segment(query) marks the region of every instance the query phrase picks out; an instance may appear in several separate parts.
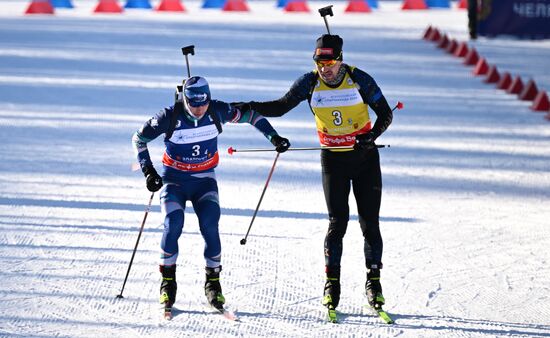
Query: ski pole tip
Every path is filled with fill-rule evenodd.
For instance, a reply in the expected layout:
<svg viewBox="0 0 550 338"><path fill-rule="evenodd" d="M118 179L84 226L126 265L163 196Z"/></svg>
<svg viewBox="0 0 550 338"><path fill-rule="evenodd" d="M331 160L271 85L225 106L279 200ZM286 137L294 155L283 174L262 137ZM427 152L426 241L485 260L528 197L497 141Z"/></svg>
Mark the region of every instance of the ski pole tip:
<svg viewBox="0 0 550 338"><path fill-rule="evenodd" d="M232 155L234 151L235 150L231 147L229 147L228 150L227 149L229 155Z"/></svg>
<svg viewBox="0 0 550 338"><path fill-rule="evenodd" d="M240 243L241 245L245 245L246 243L246 239L242 238L244 239L241 239Z"/></svg>
<svg viewBox="0 0 550 338"><path fill-rule="evenodd" d="M117 299L121 299L124 298L122 294L120 294L116 296Z"/></svg>
<svg viewBox="0 0 550 338"><path fill-rule="evenodd" d="M403 108L404 106L404 104L400 101L397 102L397 107L399 110Z"/></svg>

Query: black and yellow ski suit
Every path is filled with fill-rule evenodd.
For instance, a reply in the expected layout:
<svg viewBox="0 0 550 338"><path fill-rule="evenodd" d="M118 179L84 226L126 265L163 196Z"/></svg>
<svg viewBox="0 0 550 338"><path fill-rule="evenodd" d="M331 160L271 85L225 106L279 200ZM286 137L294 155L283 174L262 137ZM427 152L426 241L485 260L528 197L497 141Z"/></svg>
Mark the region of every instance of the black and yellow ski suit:
<svg viewBox="0 0 550 338"><path fill-rule="evenodd" d="M323 82L315 71L307 73L297 79L286 94L278 100L263 102L249 102L251 109L267 117L278 117L284 115L304 100L308 100L315 118L320 142L322 146L354 146L356 135L371 132L378 138L392 122L392 111L374 79L362 70L343 64L347 72L340 83L330 86ZM364 253L367 268L381 268L383 244L379 226L379 212L381 200L382 181L378 148L364 150L321 150L321 157L323 188L329 215L329 225L325 240L325 261L327 272L333 271L339 274L342 251L342 244L349 219L348 197L352 187L356 201L360 224L364 238ZM369 114L369 106L374 111L377 117L373 126Z"/></svg>

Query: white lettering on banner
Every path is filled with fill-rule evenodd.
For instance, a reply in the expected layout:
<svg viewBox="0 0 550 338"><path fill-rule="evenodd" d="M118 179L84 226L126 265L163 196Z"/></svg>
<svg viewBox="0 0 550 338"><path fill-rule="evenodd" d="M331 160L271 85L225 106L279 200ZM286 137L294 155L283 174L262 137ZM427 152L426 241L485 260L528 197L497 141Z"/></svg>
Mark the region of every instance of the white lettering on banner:
<svg viewBox="0 0 550 338"><path fill-rule="evenodd" d="M311 102L311 106L320 108L327 107L352 106L363 102L356 88L351 88L347 89L329 90L324 90L318 91L314 93Z"/></svg>
<svg viewBox="0 0 550 338"><path fill-rule="evenodd" d="M550 18L550 4L546 3L540 3L531 2L527 3L513 3L513 11L521 17L530 18Z"/></svg>
<svg viewBox="0 0 550 338"><path fill-rule="evenodd" d="M350 136L338 137L330 137L327 135L323 135L321 138L321 143L325 145L333 146L336 145L340 145L353 144L355 141L355 137Z"/></svg>
<svg viewBox="0 0 550 338"><path fill-rule="evenodd" d="M218 134L218 131L215 125L211 124L206 126L190 129L175 130L172 137L170 139L171 142L178 144L186 144L195 143L215 138Z"/></svg>

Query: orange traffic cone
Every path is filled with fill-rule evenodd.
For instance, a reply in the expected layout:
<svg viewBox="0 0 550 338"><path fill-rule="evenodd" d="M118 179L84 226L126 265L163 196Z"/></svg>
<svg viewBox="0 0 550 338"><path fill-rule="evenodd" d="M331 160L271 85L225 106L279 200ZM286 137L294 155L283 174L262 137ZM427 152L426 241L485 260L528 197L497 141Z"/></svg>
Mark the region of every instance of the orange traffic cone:
<svg viewBox="0 0 550 338"><path fill-rule="evenodd" d="M498 83L500 79L500 75L495 65L491 65L488 70L486 79L483 81L486 83Z"/></svg>
<svg viewBox="0 0 550 338"><path fill-rule="evenodd" d="M511 84L512 80L512 78L509 72L505 72L501 77L498 83L497 84L497 88L500 89L506 90Z"/></svg>
<svg viewBox="0 0 550 338"><path fill-rule="evenodd" d="M454 54L458 47L458 42L454 39L453 39L448 43L450 44L446 47L445 51L450 54Z"/></svg>
<svg viewBox="0 0 550 338"><path fill-rule="evenodd" d="M447 48L448 45L450 41L447 35L448 34L444 34L438 42L437 47L443 49Z"/></svg>
<svg viewBox="0 0 550 338"><path fill-rule="evenodd" d="M428 37L427 37L429 41L436 42L440 40L442 36L440 32L437 28L434 28L428 35Z"/></svg>
<svg viewBox="0 0 550 338"><path fill-rule="evenodd" d="M50 2L49 0L33 0L28 7L25 12L25 14L54 14L54 8Z"/></svg>
<svg viewBox="0 0 550 338"><path fill-rule="evenodd" d="M405 0L402 5L402 10L419 10L428 9L428 8L424 0Z"/></svg>
<svg viewBox="0 0 550 338"><path fill-rule="evenodd" d="M464 64L469 65L473 65L477 64L478 60L479 60L479 56L475 48L473 46L468 52L466 56L465 57Z"/></svg>
<svg viewBox="0 0 550 338"><path fill-rule="evenodd" d="M175 12L183 12L185 11L185 7L183 5L180 1L181 0L162 0L155 9L156 11Z"/></svg>
<svg viewBox="0 0 550 338"><path fill-rule="evenodd" d="M429 37L431 33L432 35L433 27L430 25L429 25L424 34L423 37L424 40L429 40Z"/></svg>
<svg viewBox="0 0 550 338"><path fill-rule="evenodd" d="M117 0L100 0L98 4L94 10L94 13L119 13L123 12L123 8L118 4Z"/></svg>
<svg viewBox="0 0 550 338"><path fill-rule="evenodd" d="M249 10L247 3L243 0L227 0L224 5L222 9L224 11L233 11L248 12Z"/></svg>
<svg viewBox="0 0 550 338"><path fill-rule="evenodd" d="M520 76L518 74L512 81L510 85L507 89L507 93L514 94L518 94L522 91L524 86Z"/></svg>
<svg viewBox="0 0 550 338"><path fill-rule="evenodd" d="M286 12L310 12L310 10L305 0L290 0L286 5L283 10Z"/></svg>
<svg viewBox="0 0 550 338"><path fill-rule="evenodd" d="M530 79L522 91L519 95L519 99L521 100L530 101L534 100L538 93L538 90L536 85L533 79Z"/></svg>
<svg viewBox="0 0 550 338"><path fill-rule="evenodd" d="M345 10L345 12L352 13L368 13L372 12L372 11L366 0L350 0Z"/></svg>
<svg viewBox="0 0 550 338"><path fill-rule="evenodd" d="M477 76L480 75L486 75L488 72L489 68L488 63L487 63L485 58L481 57L476 64L476 66L473 71L473 74Z"/></svg>
<svg viewBox="0 0 550 338"><path fill-rule="evenodd" d="M541 90L537 95L531 107L530 108L535 111L549 111L550 109L550 102L548 96L546 92ZM547 115L550 116L550 113Z"/></svg>
<svg viewBox="0 0 550 338"><path fill-rule="evenodd" d="M469 48L468 50L468 46L465 42L461 42L458 46L453 55L459 57L464 57L467 55Z"/></svg>

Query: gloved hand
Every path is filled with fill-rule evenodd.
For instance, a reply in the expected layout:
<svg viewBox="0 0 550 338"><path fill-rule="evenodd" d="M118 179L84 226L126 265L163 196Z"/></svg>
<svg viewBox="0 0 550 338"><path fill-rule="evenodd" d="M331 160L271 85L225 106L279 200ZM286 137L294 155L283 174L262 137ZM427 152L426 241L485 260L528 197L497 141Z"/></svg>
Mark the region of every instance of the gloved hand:
<svg viewBox="0 0 550 338"><path fill-rule="evenodd" d="M163 185L162 178L158 174L153 166L147 166L141 169L146 179L146 183L147 189L151 192L155 192L159 190Z"/></svg>
<svg viewBox="0 0 550 338"><path fill-rule="evenodd" d="M290 146L290 144L289 140L278 135L275 135L271 137L271 142L275 147L277 152L282 153L288 150Z"/></svg>
<svg viewBox="0 0 550 338"><path fill-rule="evenodd" d="M375 141L375 137L374 133L370 132L369 132L365 134L360 134L356 136L354 147L355 150L365 150L374 148L376 146L374 142Z"/></svg>

